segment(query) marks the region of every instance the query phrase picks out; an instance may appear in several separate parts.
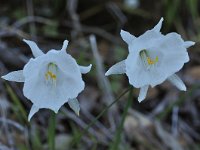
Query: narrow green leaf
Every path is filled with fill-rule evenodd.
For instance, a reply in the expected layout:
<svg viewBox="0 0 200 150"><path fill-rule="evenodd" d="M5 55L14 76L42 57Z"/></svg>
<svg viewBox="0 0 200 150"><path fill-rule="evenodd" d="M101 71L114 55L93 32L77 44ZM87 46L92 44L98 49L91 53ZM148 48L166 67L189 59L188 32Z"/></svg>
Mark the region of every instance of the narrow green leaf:
<svg viewBox="0 0 200 150"><path fill-rule="evenodd" d="M9 85L10 84L5 84L6 86L7 91L9 95L10 96L12 101L13 101L14 105L14 107L17 107L13 109L15 110L14 111L18 112L17 113L18 119L21 120L23 119L23 121L27 122L27 114L25 110L25 109L21 103L21 102L17 96Z"/></svg>
<svg viewBox="0 0 200 150"><path fill-rule="evenodd" d="M121 136L123 129L125 119L128 113L128 109L131 107L132 103L133 99L132 101L133 96L132 96L133 94L131 89L128 100L125 106L124 111L122 115L122 120L121 118L120 124L116 132L116 133L113 143L111 143L109 150L118 150L119 148L119 146L121 142Z"/></svg>
<svg viewBox="0 0 200 150"><path fill-rule="evenodd" d="M48 142L49 150L55 150L55 137L56 123L56 116L55 112L52 111L51 114L49 122L48 133Z"/></svg>
<svg viewBox="0 0 200 150"><path fill-rule="evenodd" d="M83 131L84 132L79 133L79 136L78 136L76 141L73 141L75 142L71 144L74 145L77 143L79 143L82 137L86 132L87 134L88 129L93 125L94 125L99 118L108 111L109 108L123 97L126 93L132 89L132 87L130 87L127 89L123 92L121 92L123 93L119 95L116 99L117 100L115 100L100 112L98 116L97 114L97 118L96 116L95 119L91 121Z"/></svg>

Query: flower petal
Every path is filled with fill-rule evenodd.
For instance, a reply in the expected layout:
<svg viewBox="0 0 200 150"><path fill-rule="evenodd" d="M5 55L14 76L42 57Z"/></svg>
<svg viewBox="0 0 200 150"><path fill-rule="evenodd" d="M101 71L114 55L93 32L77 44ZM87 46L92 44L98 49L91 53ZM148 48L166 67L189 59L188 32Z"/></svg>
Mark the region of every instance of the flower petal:
<svg viewBox="0 0 200 150"><path fill-rule="evenodd" d="M153 29L154 31L159 32L160 32L162 25L163 19L164 21L163 16L158 23Z"/></svg>
<svg viewBox="0 0 200 150"><path fill-rule="evenodd" d="M9 81L22 82L26 81L25 80L23 73L23 70L18 70L20 71L15 71L8 73L8 74L1 77L2 78Z"/></svg>
<svg viewBox="0 0 200 150"><path fill-rule="evenodd" d="M56 114L60 108L64 103L68 102L68 100L78 96L79 93L84 89L85 85L82 79L82 76L78 65L74 59L69 55L60 51L51 50L46 54L31 60L25 65L24 70L25 82L23 90L25 96L32 101L32 103L38 107L39 108L47 108L53 110ZM53 63L57 65L56 82L56 84L52 85L52 83L49 84L45 78L45 76L48 66L49 63Z"/></svg>
<svg viewBox="0 0 200 150"><path fill-rule="evenodd" d="M63 45L61 51L67 52L66 51L67 47L69 42L67 41L69 40L64 40Z"/></svg>
<svg viewBox="0 0 200 150"><path fill-rule="evenodd" d="M36 57L40 56L44 54L39 48L35 42L23 39L24 42L28 44L31 49L32 52L34 57Z"/></svg>
<svg viewBox="0 0 200 150"><path fill-rule="evenodd" d="M140 90L138 100L140 102L142 102L146 97L149 86L147 85L146 85L140 88Z"/></svg>
<svg viewBox="0 0 200 150"><path fill-rule="evenodd" d="M125 60L122 61L117 63L110 68L105 74L107 76L113 74L122 74L126 72L126 69Z"/></svg>
<svg viewBox="0 0 200 150"><path fill-rule="evenodd" d="M82 74L86 74L86 73L90 72L92 65L91 63L89 66L85 67L86 66L81 66L79 65L80 70Z"/></svg>
<svg viewBox="0 0 200 150"><path fill-rule="evenodd" d="M186 91L186 87L182 80L175 74L174 74L167 79L180 90L182 91Z"/></svg>
<svg viewBox="0 0 200 150"><path fill-rule="evenodd" d="M170 33L165 36L161 36L157 38L155 35L156 40L151 39L152 43L147 42L148 44L142 44L142 42L138 43L138 45L145 45L149 47L143 48L150 52L149 53L150 58L154 59L158 56L158 61L155 65L155 67L153 64L150 70L145 69L143 64L141 63L141 59L136 52L130 52L126 60L126 73L129 79L129 83L133 85L134 87L139 88L145 85L150 85L153 87L163 82L170 76L177 72L183 67L184 63L188 62L189 60L188 52L187 51L183 44L184 42L181 37L181 36L176 33ZM143 42L144 40L146 38L143 38ZM137 41L136 39L134 42Z"/></svg>
<svg viewBox="0 0 200 150"><path fill-rule="evenodd" d="M170 33L166 35L164 40L159 42L158 47L162 53L162 55L160 55L160 65L158 65L157 70L157 72L159 72L163 74L164 80L168 78L170 76L177 72L182 68L185 63L189 61L189 56L187 51L184 45L184 42L180 35L176 33ZM159 70L163 70L162 72ZM166 69L163 69L164 68Z"/></svg>
<svg viewBox="0 0 200 150"><path fill-rule="evenodd" d="M192 41L185 41L184 44L185 48L188 48L194 45L196 43Z"/></svg>
<svg viewBox="0 0 200 150"><path fill-rule="evenodd" d="M28 116L28 121L30 122L31 119L35 113L39 111L39 108L33 104L31 108L30 112Z"/></svg>
<svg viewBox="0 0 200 150"><path fill-rule="evenodd" d="M78 101L75 97L74 99L69 99L68 103L71 109L79 116L80 106Z"/></svg>
<svg viewBox="0 0 200 150"><path fill-rule="evenodd" d="M122 38L127 44L131 44L132 42L136 37L132 35L128 32L127 31L121 30L120 34Z"/></svg>

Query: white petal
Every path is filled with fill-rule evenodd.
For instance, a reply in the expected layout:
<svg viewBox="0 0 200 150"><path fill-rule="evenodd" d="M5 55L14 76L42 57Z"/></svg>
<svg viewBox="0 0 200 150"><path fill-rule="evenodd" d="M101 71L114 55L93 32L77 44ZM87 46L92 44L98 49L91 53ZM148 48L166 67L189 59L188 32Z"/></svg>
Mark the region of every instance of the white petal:
<svg viewBox="0 0 200 150"><path fill-rule="evenodd" d="M159 32L160 32L162 25L163 19L164 21L163 16L158 23L153 29L154 31Z"/></svg>
<svg viewBox="0 0 200 150"><path fill-rule="evenodd" d="M185 41L184 44L185 48L188 48L194 45L196 43L192 41Z"/></svg>
<svg viewBox="0 0 200 150"><path fill-rule="evenodd" d="M37 106L33 105L32 106L30 112L28 116L28 121L30 121L34 114L39 111L39 108Z"/></svg>
<svg viewBox="0 0 200 150"><path fill-rule="evenodd" d="M75 97L74 99L70 99L68 102L69 105L72 110L79 116L80 106L78 101Z"/></svg>
<svg viewBox="0 0 200 150"><path fill-rule="evenodd" d="M122 61L117 63L110 68L105 74L107 76L113 74L122 74L126 72L126 69L125 60Z"/></svg>
<svg viewBox="0 0 200 150"><path fill-rule="evenodd" d="M63 45L61 51L67 52L66 51L69 41L68 43L68 40L65 40L63 43Z"/></svg>
<svg viewBox="0 0 200 150"><path fill-rule="evenodd" d="M182 91L186 91L186 87L182 80L175 74L174 74L167 79L180 90Z"/></svg>
<svg viewBox="0 0 200 150"><path fill-rule="evenodd" d="M39 48L35 42L23 39L24 42L28 44L31 49L32 52L34 57L37 57L44 54Z"/></svg>
<svg viewBox="0 0 200 150"><path fill-rule="evenodd" d="M79 65L80 70L82 74L86 74L86 73L90 72L92 65L91 63L89 66L85 67L86 66L81 66Z"/></svg>
<svg viewBox="0 0 200 150"><path fill-rule="evenodd" d="M132 53L137 54L137 52L144 49L148 49L154 47L158 44L158 40L162 39L165 36L160 33L162 32L158 32L155 30L149 30L147 31L143 34L136 38L132 43L133 44L130 44L128 48L129 48L129 52L134 52Z"/></svg>
<svg viewBox="0 0 200 150"><path fill-rule="evenodd" d="M23 73L23 70L18 70L20 71L15 71L11 72L6 75L1 77L2 78L9 81L22 82L26 81L25 80Z"/></svg>
<svg viewBox="0 0 200 150"><path fill-rule="evenodd" d="M131 44L132 42L136 37L132 35L128 32L127 31L121 30L120 34L122 38L127 44Z"/></svg>
<svg viewBox="0 0 200 150"><path fill-rule="evenodd" d="M150 86L146 85L140 88L140 90L138 100L139 102L143 101L146 97L148 89L148 87Z"/></svg>
<svg viewBox="0 0 200 150"><path fill-rule="evenodd" d="M181 69L185 63L189 61L189 58L188 53L186 49L183 45L183 41L179 34L174 33L170 33L165 36L158 38L157 42L152 42L153 44L151 48L149 44L150 49L148 50L152 52L153 53L149 53L150 57L154 59L157 55L158 57L158 63L148 71L144 69L144 65L141 62L141 58L134 53L129 53L129 54L126 60L126 73L129 79L129 83L134 86L134 87L139 88L145 85L150 85L153 87L156 85L160 84L166 80L167 78ZM138 44L142 44L142 41L141 43Z"/></svg>
<svg viewBox="0 0 200 150"><path fill-rule="evenodd" d="M140 57L133 53L129 53L129 54L125 62L126 64L126 75L128 76L129 82L132 85L137 88L144 87L142 86L148 85L152 82L151 81L156 79L152 78L152 77L146 69L145 69Z"/></svg>
<svg viewBox="0 0 200 150"><path fill-rule="evenodd" d="M36 58L37 59L32 59L25 65L24 70L25 82L23 90L25 96L32 101L32 103L38 107L39 108L47 108L53 110L56 114L60 108L64 103L68 102L68 99L71 99L78 96L79 93L84 89L85 85L82 79L82 76L78 65L74 59L68 54L60 51L51 50L46 54ZM48 64L51 62L55 63L58 67L56 76L57 76L56 80L56 84L52 85L47 83L47 80L45 80L45 74L47 70L48 66Z"/></svg>

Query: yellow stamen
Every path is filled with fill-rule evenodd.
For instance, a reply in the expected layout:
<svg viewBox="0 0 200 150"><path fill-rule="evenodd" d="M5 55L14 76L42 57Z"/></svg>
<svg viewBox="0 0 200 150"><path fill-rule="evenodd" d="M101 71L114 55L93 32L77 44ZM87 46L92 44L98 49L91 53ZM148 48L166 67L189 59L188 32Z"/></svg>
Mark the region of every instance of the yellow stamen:
<svg viewBox="0 0 200 150"><path fill-rule="evenodd" d="M48 69L46 73L45 74L45 78L48 84L49 83L56 85L57 75L57 65L53 63L49 63L48 65Z"/></svg>
<svg viewBox="0 0 200 150"><path fill-rule="evenodd" d="M49 78L50 76L50 78L55 80L57 77L57 76L50 71L48 71L47 73L46 71L45 77L47 81Z"/></svg>
<svg viewBox="0 0 200 150"><path fill-rule="evenodd" d="M144 65L147 69L148 70L149 70L151 66L155 64L159 61L158 56L156 56L156 58L154 60L150 58L152 57L149 56L149 52L145 49L144 49L140 51L140 56L142 61Z"/></svg>
<svg viewBox="0 0 200 150"><path fill-rule="evenodd" d="M158 62L158 56L156 56L155 60L153 60L149 57L147 57L147 61L149 65L152 65Z"/></svg>

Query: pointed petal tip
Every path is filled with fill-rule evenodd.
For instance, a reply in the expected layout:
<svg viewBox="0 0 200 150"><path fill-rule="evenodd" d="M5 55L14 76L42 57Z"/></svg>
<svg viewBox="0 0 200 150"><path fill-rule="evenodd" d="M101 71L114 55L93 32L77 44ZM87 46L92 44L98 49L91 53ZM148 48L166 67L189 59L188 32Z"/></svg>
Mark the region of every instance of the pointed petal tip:
<svg viewBox="0 0 200 150"><path fill-rule="evenodd" d="M109 68L107 72L106 71L105 76L111 75L114 74L122 74L126 73L126 65L125 60L123 60L119 62L113 65L113 66Z"/></svg>
<svg viewBox="0 0 200 150"><path fill-rule="evenodd" d="M91 70L92 66L92 65L91 63L88 67L89 71Z"/></svg>
<svg viewBox="0 0 200 150"><path fill-rule="evenodd" d="M172 75L167 79L180 90L182 91L186 91L187 90L186 86L183 81L179 78L180 77L175 74Z"/></svg>
<svg viewBox="0 0 200 150"><path fill-rule="evenodd" d="M32 41L25 39L23 39L23 43L24 42L28 44L29 42L33 42Z"/></svg>
<svg viewBox="0 0 200 150"><path fill-rule="evenodd" d="M109 76L114 74L118 74L113 72L112 71L110 68L105 74L105 76Z"/></svg>
<svg viewBox="0 0 200 150"><path fill-rule="evenodd" d="M39 108L37 106L33 105L32 106L30 112L28 116L28 119L29 123L31 119L35 114L35 113L39 111Z"/></svg>
<svg viewBox="0 0 200 150"><path fill-rule="evenodd" d="M75 112L77 116L80 116L80 112L78 111L79 112Z"/></svg>
<svg viewBox="0 0 200 150"><path fill-rule="evenodd" d="M79 65L80 70L82 74L85 74L91 71L92 65L91 63L89 66L81 66Z"/></svg>
<svg viewBox="0 0 200 150"><path fill-rule="evenodd" d="M80 108L80 106L78 101L75 97L74 99L70 99L68 102L69 105L71 109L75 112L77 116L79 116Z"/></svg>
<svg viewBox="0 0 200 150"><path fill-rule="evenodd" d="M66 52L66 50L68 46L69 41L68 40L64 40L63 45L61 51Z"/></svg>
<svg viewBox="0 0 200 150"><path fill-rule="evenodd" d="M109 70L105 73L105 76L109 76L110 75Z"/></svg>
<svg viewBox="0 0 200 150"><path fill-rule="evenodd" d="M158 23L158 25L161 25L162 27L162 21L163 23L164 19L162 16Z"/></svg>
<svg viewBox="0 0 200 150"><path fill-rule="evenodd" d="M4 80L10 81L9 80L6 75L4 75L0 77Z"/></svg>
<svg viewBox="0 0 200 150"><path fill-rule="evenodd" d="M153 29L154 31L159 32L160 32L161 28L162 28L162 24L164 20L164 18L162 16L161 18L157 24Z"/></svg>
<svg viewBox="0 0 200 150"><path fill-rule="evenodd" d="M5 77L5 75L0 77L3 79L6 80Z"/></svg>
<svg viewBox="0 0 200 150"><path fill-rule="evenodd" d="M138 97L138 102L141 103L144 99L145 98Z"/></svg>
<svg viewBox="0 0 200 150"><path fill-rule="evenodd" d="M121 28L120 34L123 34L127 32L128 31L126 31L122 29Z"/></svg>
<svg viewBox="0 0 200 150"><path fill-rule="evenodd" d="M68 40L64 40L63 45L66 45L64 46L68 45L69 41Z"/></svg>
<svg viewBox="0 0 200 150"><path fill-rule="evenodd" d="M53 111L56 115L58 113L59 109L54 109Z"/></svg>
<svg viewBox="0 0 200 150"><path fill-rule="evenodd" d="M24 39L22 40L25 42L28 40Z"/></svg>
<svg viewBox="0 0 200 150"><path fill-rule="evenodd" d="M88 73L90 70L91 72L92 65L91 63L88 67L89 69Z"/></svg>
<svg viewBox="0 0 200 150"><path fill-rule="evenodd" d="M44 54L42 51L37 45L34 41L30 41L30 40L23 39L23 40L30 48L32 52L34 57L37 57Z"/></svg>
<svg viewBox="0 0 200 150"><path fill-rule="evenodd" d="M123 40L124 38L122 37L124 37L127 32L127 31L121 29L120 34L122 38Z"/></svg>
<svg viewBox="0 0 200 150"><path fill-rule="evenodd" d="M142 87L141 86L138 98L138 101L139 103L143 101L146 97L149 86L150 85L146 85Z"/></svg>
<svg viewBox="0 0 200 150"><path fill-rule="evenodd" d="M184 44L185 48L188 48L196 44L194 43L196 42L190 41L185 41Z"/></svg>
<svg viewBox="0 0 200 150"><path fill-rule="evenodd" d="M34 115L31 116L30 114L28 117L28 122L30 122L33 116Z"/></svg>
<svg viewBox="0 0 200 150"><path fill-rule="evenodd" d="M2 78L2 79L10 81L19 82L25 82L25 79L23 75L23 70L17 70L19 71L14 71L0 77Z"/></svg>
<svg viewBox="0 0 200 150"><path fill-rule="evenodd" d="M120 34L122 38L127 44L131 44L132 42L136 37L128 32L124 30L122 30L121 29Z"/></svg>
<svg viewBox="0 0 200 150"><path fill-rule="evenodd" d="M180 90L183 91L187 91L187 89L185 85L183 86L182 86Z"/></svg>

